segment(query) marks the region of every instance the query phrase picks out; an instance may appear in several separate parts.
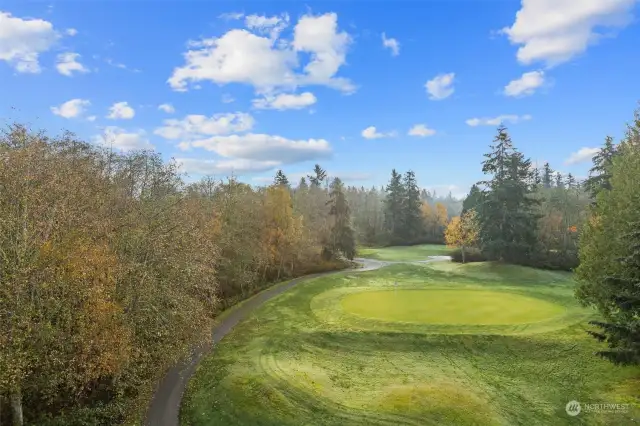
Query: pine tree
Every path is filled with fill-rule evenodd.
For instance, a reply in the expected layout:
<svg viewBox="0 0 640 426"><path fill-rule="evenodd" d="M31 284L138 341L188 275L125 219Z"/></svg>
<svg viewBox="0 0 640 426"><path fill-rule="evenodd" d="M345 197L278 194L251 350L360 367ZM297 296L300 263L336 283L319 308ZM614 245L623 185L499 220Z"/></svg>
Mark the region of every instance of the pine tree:
<svg viewBox="0 0 640 426"><path fill-rule="evenodd" d="M403 185L402 219L401 230L401 237L405 243L415 242L423 233L424 229L421 209L420 190L417 183L414 171L407 171L404 176Z"/></svg>
<svg viewBox="0 0 640 426"><path fill-rule="evenodd" d="M590 175L584 182L585 187L589 192L592 198L595 199L601 190L610 190L611 169L613 164L613 160L617 153L617 147L613 142L613 138L607 135L604 145L596 155L592 158L593 166L589 171Z"/></svg>
<svg viewBox="0 0 640 426"><path fill-rule="evenodd" d="M308 189L308 185L306 181L305 177L301 177L298 186L297 190L306 190Z"/></svg>
<svg viewBox="0 0 640 426"><path fill-rule="evenodd" d="M330 234L330 245L325 252L325 255L329 255L334 256L340 253L350 260L354 258L355 254L355 234L351 224L351 211L344 191L344 187L340 179L335 177L330 186L330 199L328 203L330 207L329 213L332 218Z"/></svg>
<svg viewBox="0 0 640 426"><path fill-rule="evenodd" d="M538 201L533 197L531 162L515 150L505 127L501 126L491 148L491 152L485 155L486 159L483 163L483 173L492 175L492 179L480 183L487 187L480 207L477 209L479 226L479 233L481 250L489 259L520 263L526 262L531 256L536 243L536 223L538 218L534 213L533 208Z"/></svg>
<svg viewBox="0 0 640 426"><path fill-rule="evenodd" d="M289 187L289 183L288 179L282 170L278 170L275 176L274 181L274 185L278 186L282 186Z"/></svg>
<svg viewBox="0 0 640 426"><path fill-rule="evenodd" d="M473 184L471 188L469 193L463 202L462 213L463 214L469 211L478 207L482 201L482 193L477 185Z"/></svg>
<svg viewBox="0 0 640 426"><path fill-rule="evenodd" d="M570 173L567 175L566 182L566 187L569 189L575 189L576 185L576 180L574 176Z"/></svg>
<svg viewBox="0 0 640 426"><path fill-rule="evenodd" d="M314 175L309 175L307 176L312 186L319 187L320 187L327 177L326 171L318 164L316 164L313 171Z"/></svg>
<svg viewBox="0 0 640 426"><path fill-rule="evenodd" d="M389 234L392 242L401 242L402 238L403 220L404 189L402 181L402 176L393 168L389 183L385 189L386 191L384 217L385 228Z"/></svg>
<svg viewBox="0 0 640 426"><path fill-rule="evenodd" d="M542 184L544 188L551 188L552 186L553 180L553 176L554 172L551 168L548 162L546 163L545 163L543 167Z"/></svg>
<svg viewBox="0 0 640 426"><path fill-rule="evenodd" d="M562 175L560 172L556 172L555 177L555 187L558 188L563 189L564 187L564 180Z"/></svg>

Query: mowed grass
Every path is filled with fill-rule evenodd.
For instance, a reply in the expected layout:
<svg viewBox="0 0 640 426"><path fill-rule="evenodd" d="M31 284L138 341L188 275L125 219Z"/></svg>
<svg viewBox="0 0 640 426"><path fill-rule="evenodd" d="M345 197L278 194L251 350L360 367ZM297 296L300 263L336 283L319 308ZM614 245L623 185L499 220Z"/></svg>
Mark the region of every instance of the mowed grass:
<svg viewBox="0 0 640 426"><path fill-rule="evenodd" d="M370 319L419 323L444 324L477 324L481 325L496 324L504 325L533 323L558 316L566 311L564 307L544 300L512 293L481 290L459 290L455 289L439 290L420 290L395 289L379 291L365 291L349 294L342 298L342 308L347 312Z"/></svg>
<svg viewBox="0 0 640 426"><path fill-rule="evenodd" d="M180 418L183 425L500 425L631 425L640 417L640 368L617 367L593 355L601 346L585 333L586 323L595 313L576 304L573 295L574 284L570 274L488 263L462 265L437 263L420 265L400 264L369 272L345 272L304 282L260 307L252 317L237 326L201 364L187 389ZM393 318L366 318L343 309L345 298L385 291L390 298L394 291L410 305L418 293L425 293L422 302L446 315L449 325L398 321ZM457 294L457 299L478 297L484 291L485 303L497 304L495 293L513 297L520 310L537 309L546 303L553 305L542 320L528 324L517 323L513 317L501 320L499 324L483 324L480 314L470 314L481 307L460 305L458 315L466 320L457 320L454 308L439 307L436 299ZM575 418L567 415L564 407L571 399L586 403L629 403L629 410L619 414L583 412ZM398 303L387 297L386 310Z"/></svg>
<svg viewBox="0 0 640 426"><path fill-rule="evenodd" d="M386 261L405 261L407 262L427 260L428 256L442 256L449 255L452 250L445 245L425 244L426 245L403 246L376 248L366 248L362 247L357 249L357 256L360 257Z"/></svg>

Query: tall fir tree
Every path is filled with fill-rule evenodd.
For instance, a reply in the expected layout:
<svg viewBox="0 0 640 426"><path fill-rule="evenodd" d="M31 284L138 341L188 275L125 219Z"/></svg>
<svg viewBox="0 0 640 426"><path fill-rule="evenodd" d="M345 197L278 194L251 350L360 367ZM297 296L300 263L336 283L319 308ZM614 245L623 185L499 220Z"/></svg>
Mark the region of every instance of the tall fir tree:
<svg viewBox="0 0 640 426"><path fill-rule="evenodd" d="M611 177L611 169L613 165L613 160L617 152L617 147L614 143L612 137L607 136L604 145L596 155L592 159L593 165L589 172L589 176L584 182L585 188L590 194L594 201L601 190L607 190L611 189L610 181Z"/></svg>
<svg viewBox="0 0 640 426"><path fill-rule="evenodd" d="M544 164L543 169L542 180L542 184L544 188L551 188L553 185L553 178L554 172L551 168L548 162Z"/></svg>
<svg viewBox="0 0 640 426"><path fill-rule="evenodd" d="M536 225L538 217L534 212L534 207L537 202L533 195L531 162L520 153L516 151L505 127L501 125L491 147L491 152L485 155L486 159L483 163L483 172L493 177L489 180L480 183L486 187L482 203L477 209L478 215L480 244L483 252L489 259L524 264L531 256L536 245Z"/></svg>
<svg viewBox="0 0 640 426"><path fill-rule="evenodd" d="M288 179L281 169L279 169L276 173L274 180L274 185L278 186L282 186L289 187L289 183Z"/></svg>
<svg viewBox="0 0 640 426"><path fill-rule="evenodd" d="M315 164L313 172L313 174L307 176L312 186L319 187L321 187L327 177L326 171L318 164Z"/></svg>
<svg viewBox="0 0 640 426"><path fill-rule="evenodd" d="M462 207L462 214L463 214L473 209L475 209L481 204L482 200L482 192L476 184L473 184L467 197L464 199Z"/></svg>
<svg viewBox="0 0 640 426"><path fill-rule="evenodd" d="M355 234L351 224L351 211L345 193L344 185L340 179L336 177L331 183L328 204L330 207L329 213L332 219L330 231L329 246L325 252L325 256L330 253L333 257L339 253L351 260L354 258L356 249Z"/></svg>
<svg viewBox="0 0 640 426"><path fill-rule="evenodd" d="M403 220L404 218L403 209L405 193L401 175L393 168L389 183L385 189L386 193L385 201L384 218L385 228L388 233L392 243L398 243L402 241Z"/></svg>
<svg viewBox="0 0 640 426"><path fill-rule="evenodd" d="M403 183L403 187L402 220L400 237L407 243L412 243L417 241L422 235L424 230L423 219L421 209L422 203L420 197L420 192L414 172L410 170L405 173Z"/></svg>

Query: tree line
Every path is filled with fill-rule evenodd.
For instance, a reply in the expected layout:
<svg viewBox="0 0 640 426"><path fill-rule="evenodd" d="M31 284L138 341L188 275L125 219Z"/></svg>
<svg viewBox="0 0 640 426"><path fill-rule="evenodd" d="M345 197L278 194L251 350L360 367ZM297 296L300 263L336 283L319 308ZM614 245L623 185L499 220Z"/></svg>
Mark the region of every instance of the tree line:
<svg viewBox="0 0 640 426"><path fill-rule="evenodd" d="M210 177L187 184L176 162L163 162L158 153L146 151L115 153L78 140L68 132L57 138L14 124L0 135L0 425L110 425L134 419L144 412L152 390L160 375L197 345L209 340L212 321L222 309L260 290L271 283L303 274L346 267L355 254L355 237L346 188L338 178L326 183L326 172L318 165L308 178L310 183L291 192L280 176L273 185L255 188L234 179L216 180Z"/></svg>
<svg viewBox="0 0 640 426"><path fill-rule="evenodd" d="M617 143L608 135L602 147L594 157L588 178L579 183L572 175L563 176L546 164L539 171L514 145L505 127L499 127L489 153L485 154L481 169L489 178L473 186L464 201L462 215L452 219L445 233L448 244L459 248L459 260L491 260L545 268L575 270L577 279L576 297L583 305L595 307L602 316L602 320L590 322L596 329L588 332L608 346L597 353L617 364L640 364L640 110L637 110L622 139Z"/></svg>

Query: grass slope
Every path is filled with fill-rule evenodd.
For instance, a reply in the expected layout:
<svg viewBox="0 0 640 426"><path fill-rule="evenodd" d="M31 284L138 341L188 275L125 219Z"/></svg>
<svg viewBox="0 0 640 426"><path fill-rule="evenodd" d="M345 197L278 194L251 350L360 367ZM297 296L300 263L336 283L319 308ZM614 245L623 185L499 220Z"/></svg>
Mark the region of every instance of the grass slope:
<svg viewBox="0 0 640 426"><path fill-rule="evenodd" d="M288 291L259 308L250 319L238 325L201 364L186 393L181 415L183 425L543 425L588 424L617 425L638 424L631 420L639 418L640 372L637 368L616 367L592 355L599 345L585 333L585 322L594 314L577 306L573 298L573 285L570 274L488 263L458 265L440 264L426 265L395 265L376 271L355 273L347 272L312 280ZM531 324L425 324L363 319L340 308L341 297L368 291L390 291L395 281L399 283L398 294L409 290L432 291L469 291L506 292L535 300L530 306L543 302L563 307L563 313ZM585 403L632 403L632 408L625 414L582 413L570 418L565 411L566 402L574 399Z"/></svg>
<svg viewBox="0 0 640 426"><path fill-rule="evenodd" d="M386 261L408 261L406 262L426 260L428 256L440 256L449 255L452 250L445 245L425 244L427 245L403 246L376 248L358 248L356 256L360 257Z"/></svg>

